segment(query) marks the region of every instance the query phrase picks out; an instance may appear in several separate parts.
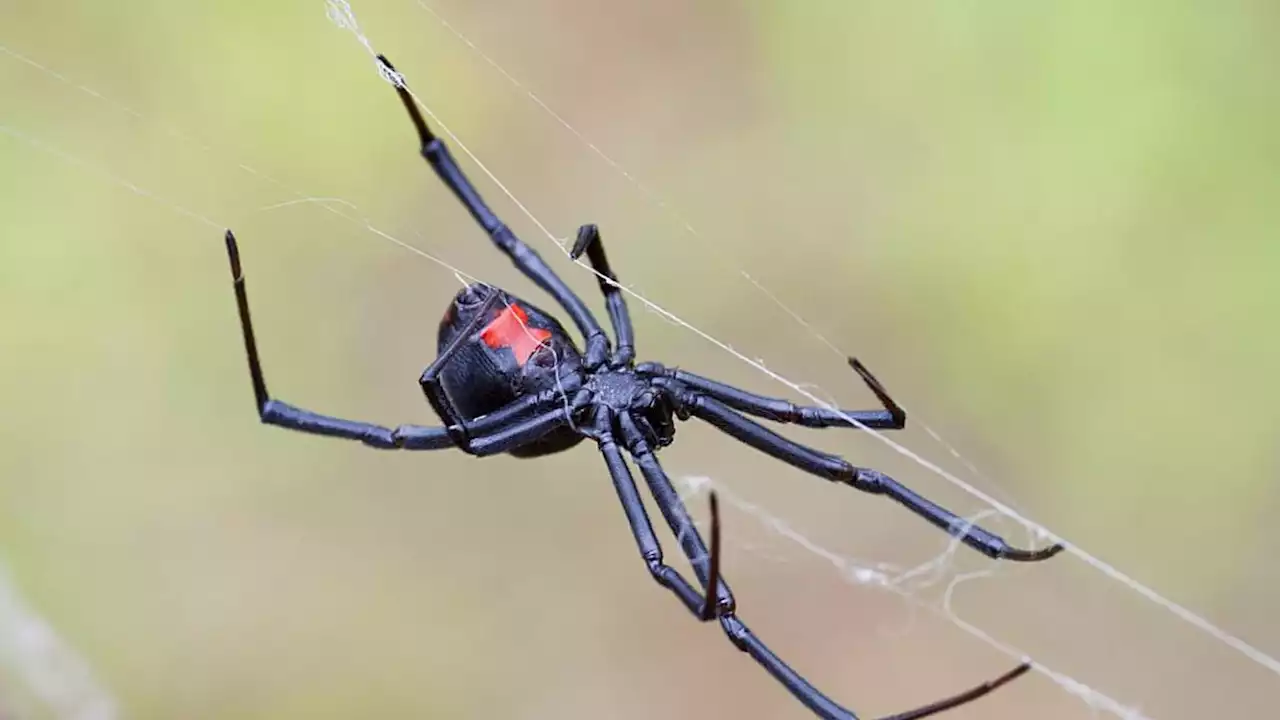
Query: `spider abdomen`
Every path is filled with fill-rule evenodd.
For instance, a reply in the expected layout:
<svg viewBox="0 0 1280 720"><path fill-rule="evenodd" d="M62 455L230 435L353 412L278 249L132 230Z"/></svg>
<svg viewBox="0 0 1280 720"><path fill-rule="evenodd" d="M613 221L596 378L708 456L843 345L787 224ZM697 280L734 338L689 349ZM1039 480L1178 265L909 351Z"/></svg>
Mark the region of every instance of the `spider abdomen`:
<svg viewBox="0 0 1280 720"><path fill-rule="evenodd" d="M512 294L477 282L457 293L442 319L438 331L438 352L442 353L465 332L455 356L440 372L440 383L459 413L469 421L497 410L521 397L557 388L581 386L582 362L580 353L562 325L550 314ZM527 457L549 454L570 448L582 440L582 436L570 428L562 428L537 441L511 451L512 456ZM494 302L489 297L495 292L499 295Z"/></svg>

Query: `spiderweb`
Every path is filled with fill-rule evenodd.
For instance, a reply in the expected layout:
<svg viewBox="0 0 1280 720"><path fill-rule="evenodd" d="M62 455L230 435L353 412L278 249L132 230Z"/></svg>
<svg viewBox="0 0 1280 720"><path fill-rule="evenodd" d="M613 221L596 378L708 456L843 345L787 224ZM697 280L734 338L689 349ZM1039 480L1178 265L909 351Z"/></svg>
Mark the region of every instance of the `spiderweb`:
<svg viewBox="0 0 1280 720"><path fill-rule="evenodd" d="M918 609L940 614L972 637L1013 658L1031 660L1039 673L1093 710L1127 718L1148 718L1131 703L1107 695L1105 677L1087 682L1042 663L1034 652L1029 653L970 623L954 608L953 597L962 583L989 576L996 570L958 571L955 543L925 564L910 566L860 561L809 538L775 514L737 494L731 484L693 475L684 478L689 502L694 505L697 496L713 483L729 504L773 533L832 565L846 582L896 593ZM1272 673L1280 675L1280 662L1190 610L1170 600L1093 555L1068 542L1068 552L1092 569ZM1002 518L1026 529L1028 537L1039 543L1062 539L1019 510L887 436L861 428L896 452L994 509L973 514L969 520L980 523ZM446 261L379 228L352 204L339 198L313 197L290 188L248 165L239 164L239 169L288 192L294 199L261 207L269 211L300 205L318 207L449 270L462 284L479 279ZM418 5L582 142L589 150L675 219L693 237L702 240L704 236L657 194L637 179L424 2ZM214 230L225 225L173 201L165 196L41 139L37 134L1 123L0 133L104 179ZM815 404L834 405L817 389L788 379L722 341L701 330L625 284L620 287L651 313L693 334ZM436 129L470 160L553 245L564 252L566 241L551 231L452 130L421 98L415 98ZM371 57L377 53L374 44L362 31L349 2L329 0L326 6L331 21L350 32ZM92 95L128 114L136 111L62 75L37 60L0 45L6 56ZM742 273L796 322L839 355L846 355L753 277ZM173 127L173 136L213 155L216 149ZM931 586L942 586L942 596L936 603L920 599L921 591ZM945 446L955 459L968 463L953 447ZM929 429L930 435L941 441L940 435ZM383 80L397 81L383 73Z"/></svg>

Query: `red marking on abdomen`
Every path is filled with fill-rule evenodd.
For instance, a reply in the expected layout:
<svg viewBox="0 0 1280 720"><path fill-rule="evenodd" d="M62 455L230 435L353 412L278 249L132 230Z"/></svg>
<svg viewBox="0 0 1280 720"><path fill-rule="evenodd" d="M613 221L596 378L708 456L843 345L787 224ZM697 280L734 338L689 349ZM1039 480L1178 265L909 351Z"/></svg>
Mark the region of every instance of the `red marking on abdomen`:
<svg viewBox="0 0 1280 720"><path fill-rule="evenodd" d="M481 331L481 338L490 348L497 349L506 347L511 349L519 366L523 366L538 348L552 336L548 330L529 326L527 312L518 305L513 303L502 310L495 319Z"/></svg>

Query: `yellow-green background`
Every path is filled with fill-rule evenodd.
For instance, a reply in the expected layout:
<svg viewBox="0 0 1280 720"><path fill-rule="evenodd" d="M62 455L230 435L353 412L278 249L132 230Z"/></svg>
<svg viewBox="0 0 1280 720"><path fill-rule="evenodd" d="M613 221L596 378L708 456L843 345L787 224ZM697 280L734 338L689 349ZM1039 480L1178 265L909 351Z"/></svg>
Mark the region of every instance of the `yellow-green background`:
<svg viewBox="0 0 1280 720"><path fill-rule="evenodd" d="M239 231L270 388L282 398L321 411L390 423L433 421L414 379L434 353L434 325L458 283L452 274L311 203L264 209L303 196L346 199L378 228L477 276L547 304L489 245L422 162L400 106L354 37L328 23L321 0L262 3L0 1L0 44L64 75L68 83L0 52L0 124L75 159L0 134L0 556L26 597L89 661L132 718L503 718L806 717L797 705L711 627L700 626L647 578L597 454L588 447L537 462L377 451L257 425L219 230L171 209L174 204ZM984 472L977 478L916 425L899 439L1261 649L1279 652L1280 454L1277 450L1280 175L1280 16L1274 3L977 3L430 1L434 8L698 229L696 236L527 98L413 0L367 0L354 5L374 46L394 59L418 93L557 237L597 221L624 282L749 356L848 405L871 401L840 359L742 276L743 270L842 349L860 355L920 418ZM1280 678L1069 557L961 586L953 605L963 619L1156 718L1269 717L1280 702ZM727 565L745 620L824 690L870 716L908 708L1002 671L1011 660L891 593L848 585L831 566L738 511L726 511ZM947 538L888 503L801 475L693 424L663 456L672 475L709 475L838 554L910 567L940 554ZM634 303L641 354L773 394L785 388ZM985 506L861 433L798 431L795 436L885 470L968 515ZM1090 718L1090 708L1036 675L951 718ZM463 161L497 209L598 308L594 278L569 262L469 161ZM31 695L11 666L0 673L0 707ZM1008 521L994 525L1021 543L1025 533ZM963 554L950 570L986 567ZM133 194L108 174L159 197Z"/></svg>

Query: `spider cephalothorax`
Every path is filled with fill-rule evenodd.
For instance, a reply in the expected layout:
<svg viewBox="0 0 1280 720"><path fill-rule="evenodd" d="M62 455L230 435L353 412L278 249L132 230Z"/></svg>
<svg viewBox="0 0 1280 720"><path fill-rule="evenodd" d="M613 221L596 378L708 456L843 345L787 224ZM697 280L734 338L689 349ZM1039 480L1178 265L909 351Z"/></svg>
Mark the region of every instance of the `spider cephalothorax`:
<svg viewBox="0 0 1280 720"><path fill-rule="evenodd" d="M585 304L530 247L523 243L490 210L439 139L430 132L399 75L381 58L419 135L422 154L495 244L524 274L555 299L585 338L582 353L556 318L514 295L484 284L471 284L456 295L440 324L438 356L422 375L421 387L444 426L401 425L394 428L318 414L269 397L254 336L236 239L228 230L226 240L257 410L262 421L294 430L358 440L375 448L416 450L459 449L478 457L502 453L529 458L562 451L591 438L601 453L642 558L655 580L670 591L701 621L717 620L735 646L750 655L807 707L823 718L855 719L856 715L827 698L773 653L737 616L734 596L719 576L719 518L714 494L711 498L711 547L709 551L655 453L674 438L674 420L700 419L747 445L807 473L869 493L884 495L990 558L1023 561L1045 560L1063 549L1060 544L1037 550L1014 549L998 536L959 517L877 470L854 466L843 458L791 441L748 417L815 428L835 427L895 430L905 426L905 414L875 377L857 360L848 361L882 404L881 410L849 410L804 406L747 392L714 380L652 362L634 364L634 335L627 307L594 224L582 226L570 255L575 258L585 253L598 278L616 340L616 348ZM623 451L640 470L650 492L690 564L700 590L666 563ZM892 716L892 720L915 720L970 702L1030 670L1026 662L995 679L916 710Z"/></svg>

